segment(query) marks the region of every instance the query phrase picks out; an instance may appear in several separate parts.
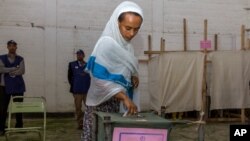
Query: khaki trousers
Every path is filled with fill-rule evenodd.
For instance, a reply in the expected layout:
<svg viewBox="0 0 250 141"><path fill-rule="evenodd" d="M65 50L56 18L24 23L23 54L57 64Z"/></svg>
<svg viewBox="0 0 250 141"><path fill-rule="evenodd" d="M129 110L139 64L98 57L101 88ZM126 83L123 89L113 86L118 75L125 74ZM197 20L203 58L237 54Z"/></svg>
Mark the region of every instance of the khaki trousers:
<svg viewBox="0 0 250 141"><path fill-rule="evenodd" d="M82 108L83 104L85 109L85 106L86 98L87 94L73 94L74 98L75 108L75 113L78 126L78 128L81 128L83 124L83 114Z"/></svg>

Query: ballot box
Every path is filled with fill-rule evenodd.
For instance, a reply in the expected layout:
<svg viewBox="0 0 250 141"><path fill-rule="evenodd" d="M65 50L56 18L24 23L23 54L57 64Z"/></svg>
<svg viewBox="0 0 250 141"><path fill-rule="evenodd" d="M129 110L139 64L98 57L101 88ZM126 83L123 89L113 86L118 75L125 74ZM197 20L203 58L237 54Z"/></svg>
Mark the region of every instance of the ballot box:
<svg viewBox="0 0 250 141"><path fill-rule="evenodd" d="M124 117L122 114L118 113L113 113L97 112L96 111L95 116L93 135L93 140L96 141L150 141L167 141L169 140L169 136L172 126L171 122L170 121L159 116L153 113L140 113L137 115Z"/></svg>

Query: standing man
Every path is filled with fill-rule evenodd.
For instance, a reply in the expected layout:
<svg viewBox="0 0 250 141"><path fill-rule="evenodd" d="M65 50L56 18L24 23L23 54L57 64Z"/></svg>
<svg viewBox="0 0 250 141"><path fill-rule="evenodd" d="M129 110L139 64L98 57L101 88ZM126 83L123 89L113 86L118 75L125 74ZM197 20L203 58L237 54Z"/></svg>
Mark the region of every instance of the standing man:
<svg viewBox="0 0 250 141"><path fill-rule="evenodd" d="M90 85L90 75L84 71L85 67L86 67L86 63L84 60L85 55L83 51L82 50L78 50L76 53L77 57L77 60L69 63L68 70L68 81L70 85L70 92L73 93L75 106L75 111L78 127L78 129L82 129L83 123L83 119L82 102L85 106L86 98Z"/></svg>
<svg viewBox="0 0 250 141"><path fill-rule="evenodd" d="M0 132L4 135L4 131L7 114L7 111L11 96L23 96L25 91L25 84L22 76L25 72L25 66L23 57L20 56L16 54L17 47L17 43L13 40L11 40L7 42L7 44L8 54L7 54L0 56L0 73L2 73L1 82L0 84L3 95L2 105L2 109L0 119ZM14 127L19 128L23 127L23 124L22 113L18 113L17 115L16 113L16 123ZM16 102L21 102L24 100L20 98L21 99L16 99Z"/></svg>

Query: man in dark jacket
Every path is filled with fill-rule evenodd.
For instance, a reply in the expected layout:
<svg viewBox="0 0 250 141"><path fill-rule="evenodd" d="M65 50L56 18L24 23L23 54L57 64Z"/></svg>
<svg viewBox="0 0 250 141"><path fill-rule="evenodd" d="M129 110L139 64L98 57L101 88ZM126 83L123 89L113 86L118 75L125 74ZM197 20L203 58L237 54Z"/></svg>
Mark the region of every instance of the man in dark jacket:
<svg viewBox="0 0 250 141"><path fill-rule="evenodd" d="M82 102L85 106L86 98L90 85L90 75L84 71L85 67L86 67L86 63L84 60L85 55L83 51L82 50L78 50L76 53L77 57L77 60L69 63L68 70L68 81L70 85L70 92L73 94L74 98L75 107L75 111L78 127L78 129L82 129L83 121Z"/></svg>
<svg viewBox="0 0 250 141"><path fill-rule="evenodd" d="M25 72L25 68L24 61L23 57L20 56L16 54L17 47L17 43L13 40L11 40L7 42L8 54L2 55L0 57L0 73L2 73L1 78L0 84L2 95L2 100L0 120L0 132L4 133L5 124L7 115L7 111L11 96L23 96L25 91L25 83L22 76ZM16 114L16 123L15 127L19 128L23 127L23 122L22 115L23 114L20 113ZM16 99L16 102L21 102L24 100L20 98L21 99Z"/></svg>

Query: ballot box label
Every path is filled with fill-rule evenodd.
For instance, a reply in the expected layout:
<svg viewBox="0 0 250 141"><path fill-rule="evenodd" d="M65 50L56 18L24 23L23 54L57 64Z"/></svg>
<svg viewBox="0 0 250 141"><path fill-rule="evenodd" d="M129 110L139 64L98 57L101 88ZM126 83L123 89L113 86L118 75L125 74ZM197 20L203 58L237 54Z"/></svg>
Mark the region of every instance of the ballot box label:
<svg viewBox="0 0 250 141"><path fill-rule="evenodd" d="M250 125L247 125L243 124L241 125L230 125L230 141L249 141L250 135Z"/></svg>
<svg viewBox="0 0 250 141"><path fill-rule="evenodd" d="M113 137L113 141L167 141L168 130L166 129L158 129L140 128L124 128L116 127L115 129L114 127Z"/></svg>

